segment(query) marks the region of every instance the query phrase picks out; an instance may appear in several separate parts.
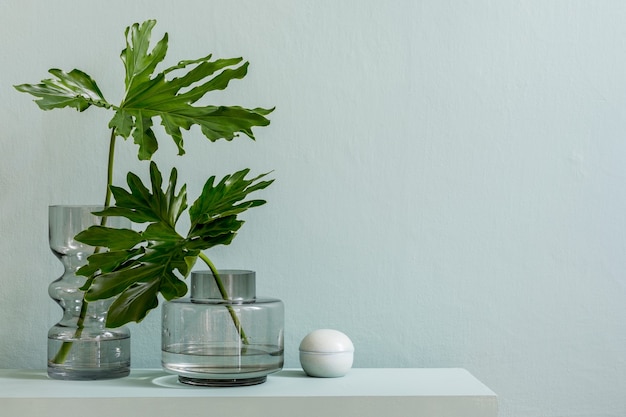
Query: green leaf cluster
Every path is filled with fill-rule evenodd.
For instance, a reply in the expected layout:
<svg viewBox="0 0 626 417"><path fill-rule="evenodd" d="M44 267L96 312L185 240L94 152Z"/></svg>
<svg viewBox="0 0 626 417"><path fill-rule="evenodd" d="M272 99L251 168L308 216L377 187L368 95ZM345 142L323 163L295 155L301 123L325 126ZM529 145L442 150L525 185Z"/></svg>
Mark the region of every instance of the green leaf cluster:
<svg viewBox="0 0 626 417"><path fill-rule="evenodd" d="M176 65L155 73L157 67L165 58L168 47L168 33L150 51L150 38L156 20L149 20L140 24L136 23L126 29L126 46L121 55L125 70L125 95L120 105L113 105L106 100L93 78L79 70L75 69L67 73L57 69L48 70L55 78L45 79L38 84L23 84L14 86L17 90L38 97L35 101L41 109L46 110L68 107L83 111L92 106L111 109L115 112L109 123L114 135L127 139L131 137L138 146L138 157L142 160L149 160L159 147L154 130L154 119L158 117L165 132L176 144L179 156L185 153L182 130L188 130L194 125L198 126L205 137L212 141L223 139L230 140L242 133L255 140L252 128L256 126L267 126L270 122L266 117L273 109L258 108L250 109L237 106L193 106L209 92L225 89L232 80L245 78L249 64L238 58L212 60L212 54L200 59L181 61Z"/></svg>
<svg viewBox="0 0 626 417"><path fill-rule="evenodd" d="M155 163L150 163L150 187L145 186L137 175L129 173L127 177L128 189L112 187L116 204L96 214L104 216L121 216L147 226L141 231L111 228L104 226L93 226L76 236L77 240L90 245L107 247L109 251L93 254L88 259L88 264L79 269L78 274L90 277L84 288L86 301L116 297L108 312L107 327L117 327L132 321L140 322L158 303L158 293L162 294L166 300L181 297L187 292L187 286L183 280L188 274L202 251L218 245L229 245L244 222L237 217L247 209L265 204L264 200L247 198L249 194L268 187L274 180L263 180L266 174L247 179L249 170L245 169L226 176L217 183L214 175L208 179L199 197L188 210L191 225L185 237L176 231L176 223L187 208L187 197L185 184L177 191L177 170L172 168L167 186L163 190L163 178Z"/></svg>
<svg viewBox="0 0 626 417"><path fill-rule="evenodd" d="M107 125L111 129L105 207L113 194L115 204L98 213L104 217L121 216L147 226L141 231L94 226L75 237L80 241L102 249L89 258L89 263L79 270L80 275L89 277L82 289L87 302L115 297L106 318L108 327L116 327L132 321L141 321L149 311L157 306L159 293L167 300L183 296L188 291L184 280L199 257L214 268L202 251L217 245L229 245L244 222L237 217L245 210L262 205L266 201L247 198L248 194L271 185L272 180L263 180L267 173L247 180L248 169L227 176L218 182L214 176L207 180L199 198L188 208L186 186L177 189L177 171L173 168L166 186L156 163L150 162L150 185L144 185L138 176L129 172L127 176L127 189L111 185L116 137L131 138L138 147L138 159L150 160L159 146L153 125L159 120L163 130L174 142L180 155L184 154L183 132L196 125L209 141L230 140L242 134L254 140L253 128L269 125L268 116L274 109L228 106L200 105L199 101L211 92L225 89L231 81L245 78L249 64L241 58L213 59L211 55L193 60L185 60L162 70L156 69L163 63L168 47L167 32L151 49L150 40L156 21L150 20L128 26L125 32L126 45L120 54L125 70L125 92L120 105L108 102L92 77L77 69L67 72L57 69L48 70L52 77L35 84L23 84L14 86L18 91L32 94L41 110L49 110L70 107L82 112L93 106L108 109L115 112ZM185 210L189 213L191 225L186 236L177 233L176 224Z"/></svg>

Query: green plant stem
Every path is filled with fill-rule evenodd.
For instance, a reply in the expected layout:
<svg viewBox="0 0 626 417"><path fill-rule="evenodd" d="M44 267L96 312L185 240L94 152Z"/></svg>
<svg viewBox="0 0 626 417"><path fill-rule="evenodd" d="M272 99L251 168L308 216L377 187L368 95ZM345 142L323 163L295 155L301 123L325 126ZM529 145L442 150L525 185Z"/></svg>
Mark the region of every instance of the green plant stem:
<svg viewBox="0 0 626 417"><path fill-rule="evenodd" d="M210 269L212 273L221 295L224 300L228 300L229 297L221 279L218 271L215 266L212 262L204 253L200 253L199 257L205 262ZM228 311L244 345L248 345L249 343L247 336L235 311L230 305L225 306L228 310Z"/></svg>
<svg viewBox="0 0 626 417"><path fill-rule="evenodd" d="M57 353L53 359L52 362L56 364L60 364L64 363L73 345L73 341L64 341L62 345ZM74 338L77 339L81 336L88 307L88 303L83 299L83 301L81 305L81 309L77 323L77 328L74 335Z"/></svg>
<svg viewBox="0 0 626 417"><path fill-rule="evenodd" d="M110 187L112 184L113 176L114 158L116 139L115 129L112 129L110 137L107 166L107 182L104 205L104 209L110 206L111 198L111 192ZM77 328L74 335L74 339L80 338L84 327L84 323L88 309L88 303L85 299L83 293L83 298L79 315L77 322ZM73 341L65 341L51 362L58 364L64 363L73 345ZM102 226L106 225L107 217L103 216L100 223ZM97 253L101 250L97 246L93 253Z"/></svg>
<svg viewBox="0 0 626 417"><path fill-rule="evenodd" d="M107 175L107 183L105 197L104 207L107 208L110 206L111 198L112 193L110 188L112 184L113 178L113 173L115 150L116 138L115 129L111 129L111 134L110 139L108 156ZM103 221L106 222L106 217L103 217Z"/></svg>

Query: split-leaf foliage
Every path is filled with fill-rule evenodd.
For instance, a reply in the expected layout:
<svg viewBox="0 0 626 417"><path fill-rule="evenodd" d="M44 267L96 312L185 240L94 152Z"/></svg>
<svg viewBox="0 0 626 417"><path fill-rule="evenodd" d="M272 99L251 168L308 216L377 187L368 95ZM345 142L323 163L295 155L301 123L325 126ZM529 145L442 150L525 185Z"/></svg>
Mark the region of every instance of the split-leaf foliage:
<svg viewBox="0 0 626 417"><path fill-rule="evenodd" d="M162 175L153 161L150 165L150 189L135 174L129 173L127 177L128 189L112 186L116 204L96 214L107 217L114 216L126 217L135 223L147 225L143 231L111 228L104 226L93 226L77 235L76 239L89 245L98 246L106 242L109 251L90 255L89 263L78 270L79 275L90 277L85 287L87 301L116 297L108 312L107 326L116 327L131 321L141 321L149 311L157 306L159 292L167 300L183 296L187 291L187 285L180 279L187 276L202 251L218 245L228 245L244 222L237 216L250 208L265 204L265 200L245 198L252 192L266 188L274 180L262 180L267 173L247 180L249 170L245 169L224 177L218 183L213 175L205 184L201 194L189 209L190 227L186 235L180 235L176 229L176 223L187 208L186 186L177 189L177 170L172 169L167 186L164 190Z"/></svg>
<svg viewBox="0 0 626 417"><path fill-rule="evenodd" d="M125 69L125 95L119 106L109 103L92 77L77 69L67 72L57 69L48 70L55 78L44 79L38 84L23 84L14 86L18 91L25 92L37 97L35 101L41 109L46 110L68 107L72 107L82 112L91 106L95 106L114 110L114 115L108 124L115 134L126 139L131 137L139 147L138 159L149 160L159 147L153 127L155 117L160 119L165 132L176 144L179 155L185 154L181 129L188 130L194 125L199 126L203 135L213 142L219 139L231 140L242 133L254 140L252 128L256 126L267 126L270 122L266 117L273 109L257 108L249 109L238 106L193 106L210 91L224 90L232 80L245 78L249 64L241 58L217 59L212 61L212 54L200 59L182 61L155 74L156 69L165 57L168 45L168 33L149 51L150 38L156 20L149 20L141 24L136 23L126 29L126 48L120 53ZM180 71L184 74L174 78Z"/></svg>
<svg viewBox="0 0 626 417"><path fill-rule="evenodd" d="M216 182L214 175L208 179L198 199L188 208L185 184L177 191L177 169L172 169L166 186L155 162L150 162L150 184L146 187L136 174L127 173L127 189L111 185L114 146L110 146L107 200L113 195L116 203L97 213L104 217L121 216L146 226L142 231L94 226L78 234L75 239L99 249L77 273L89 278L82 288L86 302L115 297L107 316L107 326L117 327L132 321L140 322L157 305L159 293L167 300L183 296L188 291L184 280L199 257L210 262L201 252L217 245L229 245L244 222L237 217L247 209L265 204L265 200L247 199L249 193L267 188L274 180L264 180L265 174L248 179L249 169L243 169ZM168 33L150 50L150 37L156 21L150 20L129 26L125 31L126 45L121 54L125 70L125 94L119 106L107 101L94 79L78 68L68 72L50 68L49 73L53 76L38 83L15 85L16 90L35 96L37 105L44 110L73 108L81 112L92 106L112 110L114 114L109 123L112 145L116 137L131 138L138 147L138 159L150 160L159 147L154 128L155 118L160 120L163 130L175 142L179 156L185 153L182 132L196 125L209 141L231 140L242 133L254 140L253 127L266 126L270 123L266 117L273 109L232 106L198 105L208 92L226 89L230 81L245 78L249 64L241 58L212 59L212 54L200 59L182 61L161 71L156 70L166 56L168 45ZM183 236L176 231L177 220L188 210L191 227Z"/></svg>

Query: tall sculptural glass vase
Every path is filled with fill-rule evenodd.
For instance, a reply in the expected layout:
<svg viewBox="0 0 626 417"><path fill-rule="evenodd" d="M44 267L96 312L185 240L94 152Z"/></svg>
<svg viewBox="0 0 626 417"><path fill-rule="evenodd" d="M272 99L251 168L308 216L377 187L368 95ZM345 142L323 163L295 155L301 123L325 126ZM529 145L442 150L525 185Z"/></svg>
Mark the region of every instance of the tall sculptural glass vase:
<svg viewBox="0 0 626 417"><path fill-rule="evenodd" d="M95 252L95 248L76 241L74 237L80 232L93 225L101 225L102 218L92 213L102 208L95 206L49 206L49 241L51 250L63 264L64 274L49 285L49 294L63 309L63 318L48 331L48 375L54 379L77 380L91 380L117 378L127 376L130 371L130 331L125 327L110 329L105 326L107 310L113 300L104 300L86 303L82 300L84 292L80 289L86 283L86 277L76 275L76 270L87 263L87 257ZM130 228L130 223L127 219L119 217L106 218L107 227Z"/></svg>

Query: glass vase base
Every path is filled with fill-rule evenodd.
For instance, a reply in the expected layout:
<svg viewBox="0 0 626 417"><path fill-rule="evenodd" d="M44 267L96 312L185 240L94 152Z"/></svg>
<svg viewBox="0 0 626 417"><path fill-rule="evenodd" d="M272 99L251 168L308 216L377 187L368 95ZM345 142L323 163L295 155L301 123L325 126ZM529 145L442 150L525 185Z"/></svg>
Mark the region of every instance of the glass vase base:
<svg viewBox="0 0 626 417"><path fill-rule="evenodd" d="M62 367L48 366L47 373L50 378L58 380L63 380L86 381L97 380L114 379L126 377L130 374L130 366L127 368L101 369L88 369L84 370L76 369L67 369Z"/></svg>
<svg viewBox="0 0 626 417"><path fill-rule="evenodd" d="M99 333L100 328L95 336L88 331L93 329L83 329L82 338L69 338L69 335L75 335L76 330L73 328L68 331L68 337L62 339L58 338L64 335L58 330L68 330L55 326L51 330L48 340L48 362L47 371L50 378L64 380L74 380L81 381L107 379L121 378L129 375L131 366L130 355L130 336L124 333L118 334L119 329L108 329L104 331L104 337Z"/></svg>
<svg viewBox="0 0 626 417"><path fill-rule="evenodd" d="M200 386L207 387L236 387L249 386L256 385L264 383L268 378L265 376L250 378L226 379L212 379L194 378L179 376L179 382L188 385Z"/></svg>

